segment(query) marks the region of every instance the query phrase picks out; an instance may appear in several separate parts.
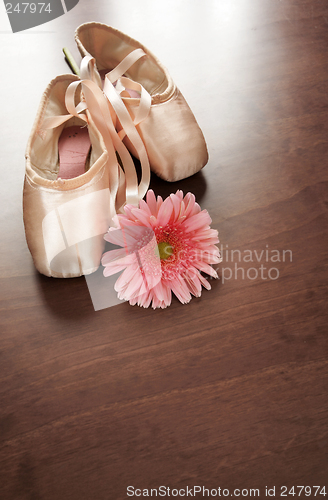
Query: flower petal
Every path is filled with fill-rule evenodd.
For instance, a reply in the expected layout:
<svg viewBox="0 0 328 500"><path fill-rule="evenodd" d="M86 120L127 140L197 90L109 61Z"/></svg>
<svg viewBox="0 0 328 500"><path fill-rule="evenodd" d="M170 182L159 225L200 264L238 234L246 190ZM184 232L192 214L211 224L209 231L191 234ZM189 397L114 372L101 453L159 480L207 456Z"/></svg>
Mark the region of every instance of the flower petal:
<svg viewBox="0 0 328 500"><path fill-rule="evenodd" d="M165 227L168 223L173 213L173 204L170 197L167 197L161 206L158 212L157 219L159 225L163 227Z"/></svg>
<svg viewBox="0 0 328 500"><path fill-rule="evenodd" d="M171 289L180 301L182 303L187 303L191 300L191 296L189 292L188 288L183 279L179 276L177 276L175 280L172 280L171 285Z"/></svg>
<svg viewBox="0 0 328 500"><path fill-rule="evenodd" d="M134 216L133 218L131 211L134 207L131 205L125 205L123 208L126 216L132 220L134 220Z"/></svg>
<svg viewBox="0 0 328 500"><path fill-rule="evenodd" d="M146 226L151 227L151 225L149 221L150 215L145 211L139 208L135 208L131 210L131 211L134 217L139 220L142 224Z"/></svg>
<svg viewBox="0 0 328 500"><path fill-rule="evenodd" d="M196 235L192 236L192 239L202 240L211 239L217 239L218 242L218 232L215 230L210 229L209 225L206 229L198 231Z"/></svg>
<svg viewBox="0 0 328 500"><path fill-rule="evenodd" d="M139 306L143 306L144 308L148 308L151 303L152 299L153 298L152 293L149 292L143 295L144 296L139 296L138 299L138 304Z"/></svg>
<svg viewBox="0 0 328 500"><path fill-rule="evenodd" d="M148 190L146 197L146 202L149 208L152 215L157 216L157 204L155 195L153 191L154 190Z"/></svg>
<svg viewBox="0 0 328 500"><path fill-rule="evenodd" d="M157 215L160 208L163 203L163 200L161 196L158 196L157 199L157 210L156 215Z"/></svg>
<svg viewBox="0 0 328 500"><path fill-rule="evenodd" d="M209 282L200 274L199 275L199 279L203 286L208 290L212 289L211 288L211 286Z"/></svg>
<svg viewBox="0 0 328 500"><path fill-rule="evenodd" d="M209 265L207 263L199 261L195 261L197 262L194 262L194 266L198 269L215 278L218 278L217 272Z"/></svg>
<svg viewBox="0 0 328 500"><path fill-rule="evenodd" d="M150 216L152 215L152 213L149 206L148 205L142 198L139 203L139 208L144 211Z"/></svg>
<svg viewBox="0 0 328 500"><path fill-rule="evenodd" d="M123 237L122 230L117 228L110 228L110 230L104 235L104 239L109 242L119 246L124 247L125 245L124 239Z"/></svg>
<svg viewBox="0 0 328 500"><path fill-rule="evenodd" d="M129 281L128 285L125 290L125 296L127 300L131 297L138 297L140 294L140 289L142 285L143 281L143 277L141 273L142 272L136 272L131 280Z"/></svg>
<svg viewBox="0 0 328 500"><path fill-rule="evenodd" d="M198 275L200 274L197 270L195 274L195 272L191 275L188 274L188 272L183 275L183 277L187 285L189 290L194 296L199 297L201 296L201 292L202 288L200 280L198 279Z"/></svg>
<svg viewBox="0 0 328 500"><path fill-rule="evenodd" d="M103 271L103 275L104 277L108 277L118 273L119 272L123 271L126 267L126 265L118 264L115 265L110 267L106 266Z"/></svg>
<svg viewBox="0 0 328 500"><path fill-rule="evenodd" d="M138 278L138 274L141 274L140 271L139 267L137 263L134 263L126 268L122 274L120 275L115 284L114 289L118 292L126 289L126 288L130 282L132 280L136 277L137 280Z"/></svg>
<svg viewBox="0 0 328 500"><path fill-rule="evenodd" d="M126 256L126 252L124 248L120 248L118 249L112 250L104 253L101 260L101 265L105 266L108 264L118 260Z"/></svg>
<svg viewBox="0 0 328 500"><path fill-rule="evenodd" d="M203 210L203 211L196 214L187 219L183 222L183 229L188 232L193 231L199 230L199 229L209 225L211 223L211 219L207 211L208 210Z"/></svg>
<svg viewBox="0 0 328 500"><path fill-rule="evenodd" d="M186 217L189 217L194 207L195 203L195 197L192 193L188 192L184 198L185 210L184 215L186 215Z"/></svg>
<svg viewBox="0 0 328 500"><path fill-rule="evenodd" d="M173 205L174 213L174 220L176 221L178 219L181 212L182 204L183 203L177 195L171 193L170 198Z"/></svg>

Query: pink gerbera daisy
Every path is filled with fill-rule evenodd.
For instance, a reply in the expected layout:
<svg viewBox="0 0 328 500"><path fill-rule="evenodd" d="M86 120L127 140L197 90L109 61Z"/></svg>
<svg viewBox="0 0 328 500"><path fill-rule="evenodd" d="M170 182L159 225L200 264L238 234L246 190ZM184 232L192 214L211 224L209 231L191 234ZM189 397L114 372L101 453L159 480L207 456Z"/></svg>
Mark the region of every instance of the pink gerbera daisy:
<svg viewBox="0 0 328 500"><path fill-rule="evenodd" d="M217 279L217 274L211 265L221 262L219 249L215 244L219 242L217 231L210 228L211 218L206 210L201 211L200 207L195 201L195 196L191 193L187 193L185 198L180 190L163 200L159 195L156 199L153 190L148 190L145 202L141 199L139 209L129 204L124 207L125 214L119 214L113 219L117 227L111 227L105 236L106 240L123 248L106 252L103 256L104 276L109 276L121 271L123 272L115 283L115 288L120 299L128 301L132 304L147 307L152 303L153 308L164 308L171 305L172 291L182 303L188 303L193 295L199 298L203 286L209 290L211 286L201 273L201 271Z"/></svg>

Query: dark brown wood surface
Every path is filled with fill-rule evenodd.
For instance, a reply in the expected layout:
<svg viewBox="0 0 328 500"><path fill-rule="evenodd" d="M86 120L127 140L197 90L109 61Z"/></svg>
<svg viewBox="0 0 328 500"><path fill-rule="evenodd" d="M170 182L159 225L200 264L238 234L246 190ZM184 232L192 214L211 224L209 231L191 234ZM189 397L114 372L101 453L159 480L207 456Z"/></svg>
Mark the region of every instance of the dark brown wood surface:
<svg viewBox="0 0 328 500"><path fill-rule="evenodd" d="M276 497L280 497L282 485L328 486L327 312L328 134L328 7L326 0L207 0L133 1L81 0L78 6L61 18L25 32L12 34L3 9L1 16L1 219L0 268L1 275L0 394L0 500L119 500L127 498L127 486L144 489L164 486L178 489L200 485L209 488L243 489L258 488L265 499L265 487L276 488ZM189 103L206 137L211 160L201 174L172 185L153 177L152 186L158 194L166 195L178 188L195 193L201 206L209 211L220 234L224 260L219 267L220 280L212 281L213 289L185 306L175 300L167 310L147 310L125 303L95 313L84 278L60 280L43 277L35 271L25 242L21 203L24 172L24 150L42 92L52 78L68 70L60 49L67 45L77 57L72 33L80 23L93 20L105 22L140 40L163 61Z"/></svg>

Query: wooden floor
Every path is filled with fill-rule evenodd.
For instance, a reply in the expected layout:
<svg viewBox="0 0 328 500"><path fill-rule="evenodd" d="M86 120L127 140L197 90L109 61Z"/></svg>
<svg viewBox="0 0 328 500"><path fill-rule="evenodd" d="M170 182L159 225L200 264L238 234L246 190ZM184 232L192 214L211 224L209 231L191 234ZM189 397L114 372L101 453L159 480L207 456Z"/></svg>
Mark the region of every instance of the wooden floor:
<svg viewBox="0 0 328 500"><path fill-rule="evenodd" d="M72 11L50 23L13 35L3 9L0 36L2 52L1 101L1 183L0 304L1 310L0 359L0 500L119 500L129 498L128 492L163 487L206 498L208 493L192 489L195 485L233 496L236 488L251 497L250 489L259 489L261 498L266 498L265 488L276 488L276 498L293 486L328 486L327 308L328 218L328 3L324 0L171 0L159 3L152 0L128 0L124 2L82 0ZM93 20L110 24L144 43L165 64L189 103L206 137L211 160L201 174L172 185L153 177L152 188L162 196L179 189L194 192L201 206L209 211L220 234L224 261L219 267L220 280L212 281L213 289L185 306L174 300L170 308L156 311L122 304L95 313L84 278L65 280L46 278L35 271L25 242L21 203L24 172L24 151L42 92L52 78L68 70L60 49L67 45L76 57L73 32L80 23Z"/></svg>

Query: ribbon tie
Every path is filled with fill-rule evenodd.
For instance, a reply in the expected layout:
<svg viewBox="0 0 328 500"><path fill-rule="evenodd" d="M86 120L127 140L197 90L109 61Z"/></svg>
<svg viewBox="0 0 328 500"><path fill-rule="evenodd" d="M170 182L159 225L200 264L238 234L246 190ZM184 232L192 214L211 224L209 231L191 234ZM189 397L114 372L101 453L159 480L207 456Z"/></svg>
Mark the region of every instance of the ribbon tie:
<svg viewBox="0 0 328 500"><path fill-rule="evenodd" d="M110 170L110 187L111 213L121 209L125 202L137 206L148 190L150 179L150 167L147 152L136 126L148 116L151 105L151 97L141 84L122 76L132 64L146 55L142 49L136 49L126 56L115 69L106 74L103 89L101 89L101 80L95 65L95 60L90 56L84 57L81 63L81 80L73 82L68 86L65 96L65 104L69 114L47 118L43 121L42 128L44 130L57 127L75 116L88 123L88 113L102 135L108 155ZM130 154L123 142L125 136L129 139L137 152L140 161L142 175L139 185L134 163ZM129 95L129 91L137 92L140 98L132 100L139 104L135 111L130 114L121 97ZM75 106L75 97L77 89L81 85L82 102ZM119 121L122 128L118 133L116 129ZM122 167L118 164L116 151L120 158Z"/></svg>

